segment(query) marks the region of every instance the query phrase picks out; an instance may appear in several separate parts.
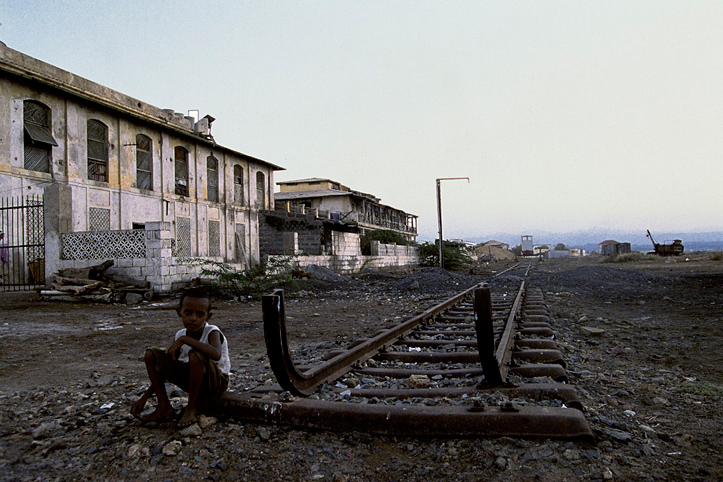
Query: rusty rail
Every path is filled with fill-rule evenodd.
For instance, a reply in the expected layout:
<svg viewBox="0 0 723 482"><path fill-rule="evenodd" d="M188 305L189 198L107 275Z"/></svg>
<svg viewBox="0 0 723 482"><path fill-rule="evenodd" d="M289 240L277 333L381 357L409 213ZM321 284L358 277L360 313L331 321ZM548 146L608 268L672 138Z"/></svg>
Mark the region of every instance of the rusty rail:
<svg viewBox="0 0 723 482"><path fill-rule="evenodd" d="M567 384L562 356L551 338L539 338L552 331L540 291L530 291L523 281L514 298L493 297L487 284L476 285L368 339L358 341L345 350L330 354L330 359L313 366L297 366L293 361L286 334L283 292L278 290L263 298L265 336L270 363L279 385L263 386L246 393L231 393L214 402L213 409L217 412L259 422L284 424L296 427L340 431L355 430L381 434L431 436L501 436L594 439L582 412L582 406L575 390ZM350 386L334 381L355 379L383 381ZM509 401L490 405L487 400L498 396L509 397ZM430 399L453 400L451 406ZM408 386L411 380L422 381L420 386ZM540 383L540 376L554 381ZM314 393L316 399L304 398ZM530 402L513 402L522 399Z"/></svg>
<svg viewBox="0 0 723 482"><path fill-rule="evenodd" d="M353 365L367 360L409 333L417 327L421 321L431 318L463 299L476 288L472 287L446 300L390 329L386 330L372 338L357 345L350 350L343 352L322 364L302 373L295 367L288 345L283 294L283 290L275 290L272 294L263 296L262 301L265 340L272 370L282 388L295 395L309 395L323 384L336 379L350 370Z"/></svg>

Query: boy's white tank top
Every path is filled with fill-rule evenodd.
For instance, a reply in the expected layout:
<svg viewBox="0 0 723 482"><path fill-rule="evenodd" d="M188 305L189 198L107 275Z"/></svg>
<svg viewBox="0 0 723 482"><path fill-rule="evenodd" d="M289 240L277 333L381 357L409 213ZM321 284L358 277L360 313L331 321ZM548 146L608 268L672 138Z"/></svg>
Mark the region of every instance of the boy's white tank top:
<svg viewBox="0 0 723 482"><path fill-rule="evenodd" d="M211 332L218 331L222 338L221 357L218 361L211 360L217 365L221 372L228 376L230 373L230 360L228 352L228 346L227 339L216 325L205 324L202 335L199 341L208 344L208 338ZM189 359L189 353L192 348L188 345L182 345L178 359L180 361L188 363ZM186 336L187 332L185 328L178 331L175 336L175 340L177 340L182 336Z"/></svg>

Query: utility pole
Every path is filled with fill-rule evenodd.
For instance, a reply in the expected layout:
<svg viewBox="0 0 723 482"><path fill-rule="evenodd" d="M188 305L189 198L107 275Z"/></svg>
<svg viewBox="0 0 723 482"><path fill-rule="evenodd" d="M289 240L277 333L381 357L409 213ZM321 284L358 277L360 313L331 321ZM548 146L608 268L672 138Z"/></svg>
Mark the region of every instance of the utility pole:
<svg viewBox="0 0 723 482"><path fill-rule="evenodd" d="M458 177L454 178L437 178L436 181L437 208L438 214L439 243L439 258L440 268L443 268L443 238L442 221L441 198L441 181L450 180L466 180L470 183L470 179L467 177Z"/></svg>

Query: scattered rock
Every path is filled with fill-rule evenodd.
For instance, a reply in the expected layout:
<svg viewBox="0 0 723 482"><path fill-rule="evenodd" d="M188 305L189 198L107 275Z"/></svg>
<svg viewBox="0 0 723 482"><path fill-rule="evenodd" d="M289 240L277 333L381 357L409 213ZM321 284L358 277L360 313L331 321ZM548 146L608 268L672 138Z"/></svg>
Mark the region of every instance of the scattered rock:
<svg viewBox="0 0 723 482"><path fill-rule="evenodd" d="M266 427L260 426L258 426L256 432L257 430L257 434L261 440L266 441L270 440L271 436L270 432Z"/></svg>
<svg viewBox="0 0 723 482"><path fill-rule="evenodd" d="M431 383L430 378L426 375L412 375L406 380L406 384L412 388L429 388Z"/></svg>
<svg viewBox="0 0 723 482"><path fill-rule="evenodd" d="M205 429L210 426L214 424L218 421L217 418L211 416L207 416L202 414L198 416L198 424L201 429Z"/></svg>
<svg viewBox="0 0 723 482"><path fill-rule="evenodd" d="M162 450L162 454L166 456L176 456L181 451L182 445L182 441L174 440L165 445Z"/></svg>
<svg viewBox="0 0 723 482"><path fill-rule="evenodd" d="M39 426L32 431L32 435L34 439L40 439L49 437L55 432L62 428L61 424L56 420L49 422L44 422Z"/></svg>
<svg viewBox="0 0 723 482"><path fill-rule="evenodd" d="M605 331L604 329L592 327L584 326L580 326L579 329L582 335L596 337L601 337L604 335Z"/></svg>
<svg viewBox="0 0 723 482"><path fill-rule="evenodd" d="M198 423L194 423L180 431L179 434L184 437L199 437L203 435L203 432L201 428Z"/></svg>
<svg viewBox="0 0 723 482"><path fill-rule="evenodd" d="M130 293L130 292L126 294L125 299L125 303L129 305L135 305L140 303L144 301L145 297L141 294L135 293Z"/></svg>

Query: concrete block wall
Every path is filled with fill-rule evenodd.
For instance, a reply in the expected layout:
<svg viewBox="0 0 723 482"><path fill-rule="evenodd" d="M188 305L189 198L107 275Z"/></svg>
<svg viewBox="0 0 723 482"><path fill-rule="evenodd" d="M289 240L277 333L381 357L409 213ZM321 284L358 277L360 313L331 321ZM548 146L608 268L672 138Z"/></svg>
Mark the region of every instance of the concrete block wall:
<svg viewBox="0 0 723 482"><path fill-rule="evenodd" d="M390 254L368 256L356 255L333 255L299 256L293 259L292 264L299 267L314 265L325 267L341 274L351 274L360 272L364 269L368 268L375 269L385 269L409 266L415 266L419 264L419 253L417 247L406 246L384 245L379 249ZM391 247L387 250L386 246Z"/></svg>
<svg viewBox="0 0 723 482"><path fill-rule="evenodd" d="M274 225L266 221L266 216L260 214L259 231L259 244L261 253L269 255L290 255L295 253L288 251L288 244L285 243L284 236L288 233L297 233L298 239L297 250L306 254L317 255L322 253L322 237L323 227L320 223L316 225L306 222L310 217L313 221L313 216L296 215L286 214L290 220L295 221L293 231L278 228Z"/></svg>
<svg viewBox="0 0 723 482"><path fill-rule="evenodd" d="M142 282L145 281L149 282L152 290L161 293L165 293L175 291L184 287L193 279L201 275L202 266L188 264L188 260L171 256L172 227L170 222L150 222L145 225L146 258L122 258L114 259L114 265L105 272L111 275L116 275L122 278L127 278ZM85 268L101 264L106 259L89 259L87 260L60 260L58 269L75 268ZM216 261L223 261L223 257L213 258L195 258L196 259L210 259ZM245 269L244 265L231 265L238 269Z"/></svg>
<svg viewBox="0 0 723 482"><path fill-rule="evenodd" d="M332 255L339 256L361 256L361 252L360 237L358 233L352 233L336 231L332 231Z"/></svg>

